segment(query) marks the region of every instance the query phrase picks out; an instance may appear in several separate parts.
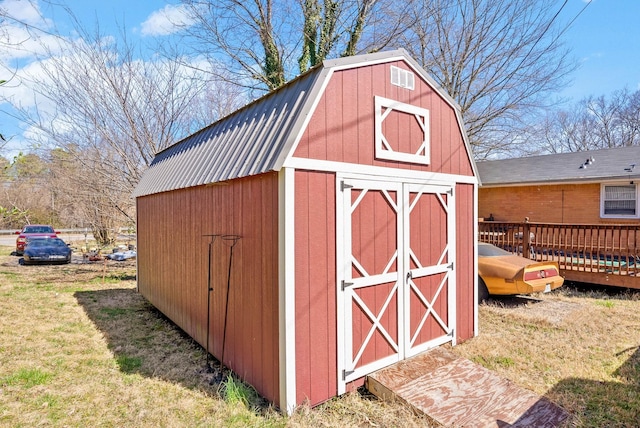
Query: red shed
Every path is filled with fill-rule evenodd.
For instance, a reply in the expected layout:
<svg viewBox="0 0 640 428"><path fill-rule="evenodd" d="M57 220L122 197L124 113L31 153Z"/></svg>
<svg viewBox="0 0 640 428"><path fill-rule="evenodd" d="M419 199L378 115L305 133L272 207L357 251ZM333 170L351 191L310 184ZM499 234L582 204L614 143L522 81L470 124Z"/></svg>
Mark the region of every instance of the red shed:
<svg viewBox="0 0 640 428"><path fill-rule="evenodd" d="M366 374L444 343L455 343L477 335L476 276L477 197L478 179L457 106L404 50L329 60L273 92L157 154L136 189L138 226L138 289L156 307L276 405L288 412L303 402L315 405L362 384ZM223 235L240 235L234 248Z"/></svg>

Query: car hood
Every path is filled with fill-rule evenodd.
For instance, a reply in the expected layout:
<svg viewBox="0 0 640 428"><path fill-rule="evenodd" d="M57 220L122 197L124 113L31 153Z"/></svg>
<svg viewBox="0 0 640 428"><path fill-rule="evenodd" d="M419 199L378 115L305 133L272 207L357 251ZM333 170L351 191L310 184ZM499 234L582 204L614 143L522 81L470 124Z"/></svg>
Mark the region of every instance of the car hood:
<svg viewBox="0 0 640 428"><path fill-rule="evenodd" d="M46 253L65 253L71 251L71 249L62 247L46 246L43 246L39 247L27 247L24 252L31 253L37 253L41 254Z"/></svg>
<svg viewBox="0 0 640 428"><path fill-rule="evenodd" d="M480 276L499 277L510 279L514 278L525 266L533 267L540 266L547 266L551 263L545 262L537 262L515 255L508 255L504 256L482 257L478 257L478 272Z"/></svg>

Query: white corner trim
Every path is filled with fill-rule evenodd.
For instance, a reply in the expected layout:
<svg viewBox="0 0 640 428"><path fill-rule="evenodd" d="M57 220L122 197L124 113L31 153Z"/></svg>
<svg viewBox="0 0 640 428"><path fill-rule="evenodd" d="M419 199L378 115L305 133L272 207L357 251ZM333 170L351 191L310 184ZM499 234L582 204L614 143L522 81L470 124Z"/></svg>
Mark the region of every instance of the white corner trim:
<svg viewBox="0 0 640 428"><path fill-rule="evenodd" d="M296 408L296 388L295 319L295 225L294 185L295 181L295 170L290 168L282 168L279 173L278 199L279 221L279 244L279 288L279 371L280 405L281 410L290 416Z"/></svg>
<svg viewBox="0 0 640 428"><path fill-rule="evenodd" d="M337 329L336 334L337 370L337 392L339 396L346 392L346 385L341 375L345 369L345 331L346 327L345 318L344 298L343 293L338 290L339 285L345 277L345 262L344 249L345 245L344 224L344 217L340 217L344 212L344 201L341 192L341 183L344 178L343 174L337 173L335 182L336 188L336 287L336 325Z"/></svg>
<svg viewBox="0 0 640 428"><path fill-rule="evenodd" d="M474 326L474 337L479 336L479 318L478 295L478 236L479 232L478 219L478 184L474 184L473 205L473 258L473 286L474 284L473 293L473 304L474 312L473 310Z"/></svg>

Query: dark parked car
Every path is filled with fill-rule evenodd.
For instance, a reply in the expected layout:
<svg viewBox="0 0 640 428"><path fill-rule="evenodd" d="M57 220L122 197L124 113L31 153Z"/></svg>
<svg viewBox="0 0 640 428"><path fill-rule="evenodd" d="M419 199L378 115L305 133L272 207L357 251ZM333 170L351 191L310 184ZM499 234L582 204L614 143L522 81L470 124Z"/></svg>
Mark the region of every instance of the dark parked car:
<svg viewBox="0 0 640 428"><path fill-rule="evenodd" d="M24 264L53 263L70 263L72 251L64 241L58 238L29 238L23 254Z"/></svg>
<svg viewBox="0 0 640 428"><path fill-rule="evenodd" d="M47 237L50 238L57 238L57 232L51 226L47 225L25 225L22 230L14 233L19 235L16 241L16 252L18 255L22 255L25 248L26 242L28 238L40 237L43 238Z"/></svg>

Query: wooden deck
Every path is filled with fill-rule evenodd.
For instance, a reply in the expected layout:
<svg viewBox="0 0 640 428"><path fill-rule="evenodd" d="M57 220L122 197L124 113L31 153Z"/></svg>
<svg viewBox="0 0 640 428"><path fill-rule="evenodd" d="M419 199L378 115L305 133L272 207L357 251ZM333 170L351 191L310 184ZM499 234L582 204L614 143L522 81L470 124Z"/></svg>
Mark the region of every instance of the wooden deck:
<svg viewBox="0 0 640 428"><path fill-rule="evenodd" d="M367 389L382 399L399 399L411 405L416 411L424 413L437 424L450 427L558 427L570 416L565 410L548 400L520 387L489 370L440 347L371 374L367 379Z"/></svg>
<svg viewBox="0 0 640 428"><path fill-rule="evenodd" d="M539 261L554 261L558 263L561 275L567 280L612 286L640 289L640 226L631 224L585 224L581 225L521 222L508 222L480 221L479 225L479 241L493 244L513 253Z"/></svg>

